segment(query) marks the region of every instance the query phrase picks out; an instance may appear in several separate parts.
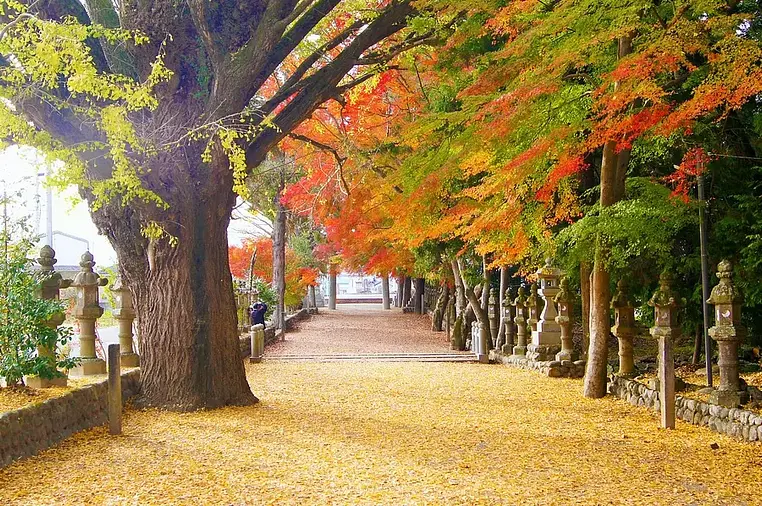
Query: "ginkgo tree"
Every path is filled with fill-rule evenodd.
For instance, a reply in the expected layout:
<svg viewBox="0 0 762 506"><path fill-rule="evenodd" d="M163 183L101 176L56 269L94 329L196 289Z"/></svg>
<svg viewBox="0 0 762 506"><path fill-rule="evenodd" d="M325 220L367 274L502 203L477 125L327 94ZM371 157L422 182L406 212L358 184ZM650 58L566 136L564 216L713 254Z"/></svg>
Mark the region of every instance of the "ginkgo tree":
<svg viewBox="0 0 762 506"><path fill-rule="evenodd" d="M150 2L86 0L16 1L0 1L0 94L0 133L6 141L31 145L66 163L56 178L63 184L76 184L89 203L95 224L114 246L119 258L122 277L134 295L141 337L143 400L146 404L184 410L254 402L239 355L226 232L237 191L245 192L245 178L273 147L323 103L336 99L378 73L392 58L432 36L437 27L405 28L416 11L409 1L301 0Z"/></svg>

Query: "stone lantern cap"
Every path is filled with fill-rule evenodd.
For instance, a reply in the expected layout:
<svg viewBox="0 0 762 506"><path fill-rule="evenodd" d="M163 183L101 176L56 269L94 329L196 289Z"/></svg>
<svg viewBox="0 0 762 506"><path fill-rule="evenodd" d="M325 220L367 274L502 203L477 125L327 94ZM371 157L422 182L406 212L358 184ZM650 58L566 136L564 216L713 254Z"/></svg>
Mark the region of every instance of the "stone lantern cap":
<svg viewBox="0 0 762 506"><path fill-rule="evenodd" d="M611 301L611 308L615 309L617 308L630 307L634 306L634 300L629 292L629 288L627 283L624 279L620 279L617 283L616 291Z"/></svg>
<svg viewBox="0 0 762 506"><path fill-rule="evenodd" d="M567 277L563 277L560 282L560 291L556 295L553 300L557 303L570 303L573 299L572 293L569 289L569 281Z"/></svg>
<svg viewBox="0 0 762 506"><path fill-rule="evenodd" d="M512 294L512 290L511 288L507 288L504 294L503 307L510 307L512 304L512 298L513 300Z"/></svg>
<svg viewBox="0 0 762 506"><path fill-rule="evenodd" d="M561 277L562 272L559 268L552 266L552 258L546 258L544 266L539 269L536 273L540 279L556 279Z"/></svg>
<svg viewBox="0 0 762 506"><path fill-rule="evenodd" d="M518 288L518 292L517 296L514 301L514 305L518 305L523 306L525 305L527 300L525 288L522 286Z"/></svg>
<svg viewBox="0 0 762 506"><path fill-rule="evenodd" d="M40 253L40 257L36 259L38 264L42 267L41 271L52 271L54 266L58 261L55 257L55 251L48 245L46 245L41 248Z"/></svg>
<svg viewBox="0 0 762 506"><path fill-rule="evenodd" d="M711 294L707 302L714 305L723 304L739 304L743 303L743 296L739 289L735 287L732 281L733 273L733 266L731 262L727 260L723 260L719 263L716 275L719 279L719 284L712 289Z"/></svg>
<svg viewBox="0 0 762 506"><path fill-rule="evenodd" d="M106 286L108 283L108 279L102 277L98 274L94 272L93 268L95 264L93 255L88 251L81 256L81 260L79 264L81 269L76 275L74 279L73 286Z"/></svg>
<svg viewBox="0 0 762 506"><path fill-rule="evenodd" d="M671 286L674 278L668 271L663 271L660 276L659 281L659 286L651 298L648 302L648 305L652 307L668 307L677 308L682 305L682 300L678 299Z"/></svg>

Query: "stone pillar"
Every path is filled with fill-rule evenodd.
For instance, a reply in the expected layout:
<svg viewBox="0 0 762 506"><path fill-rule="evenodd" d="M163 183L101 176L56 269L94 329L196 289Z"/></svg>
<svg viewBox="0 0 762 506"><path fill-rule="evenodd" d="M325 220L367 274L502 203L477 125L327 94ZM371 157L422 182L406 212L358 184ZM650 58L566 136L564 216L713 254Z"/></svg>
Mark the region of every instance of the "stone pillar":
<svg viewBox="0 0 762 506"><path fill-rule="evenodd" d="M79 324L80 330L80 365L72 370L72 374L83 375L106 374L106 362L96 357L95 344L95 321L102 316L104 310L99 303L99 287L104 286L108 283L107 279L101 277L93 271L95 263L92 255L89 251L82 255L80 263L80 270L75 277L71 286L77 289L76 302L73 313Z"/></svg>
<svg viewBox="0 0 762 506"><path fill-rule="evenodd" d="M477 360L481 363L489 363L489 350L490 348L489 343L491 339L490 334L489 323L477 322L477 326L479 339L479 345L477 349Z"/></svg>
<svg viewBox="0 0 762 506"><path fill-rule="evenodd" d="M329 299L328 310L336 310L337 288L337 276L336 267L333 263L329 267Z"/></svg>
<svg viewBox="0 0 762 506"><path fill-rule="evenodd" d="M710 395L710 403L730 408L737 407L748 400L748 395L745 391L741 391L738 367L738 345L746 337L746 329L741 323L741 308L743 301L743 297L740 291L735 287L732 279L733 273L733 266L729 261L723 260L718 266L718 270L716 274L719 279L719 284L712 289L711 295L707 302L715 306L715 325L709 329L709 335L718 343L720 380L719 388Z"/></svg>
<svg viewBox="0 0 762 506"><path fill-rule="evenodd" d="M497 342L499 325L499 314L497 290L493 288L490 291L488 302L488 313L490 336L490 343L492 344L491 348L494 348L498 346Z"/></svg>
<svg viewBox="0 0 762 506"><path fill-rule="evenodd" d="M572 308L574 300L573 295L569 289L569 283L568 278L563 278L560 283L560 289L552 301L558 304L558 314L555 318L555 322L560 326L561 332L560 338L561 344L561 351L556 354L555 359L558 361L575 361L579 358L573 347L573 342L571 328L573 324L573 310Z"/></svg>
<svg viewBox="0 0 762 506"><path fill-rule="evenodd" d="M524 287L519 287L517 296L513 304L515 308L515 316L514 321L517 327L517 345L513 347L512 356L525 356L527 348L527 332L528 328L527 305L527 300Z"/></svg>
<svg viewBox="0 0 762 506"><path fill-rule="evenodd" d="M135 318L135 313L131 291L123 283L121 276L118 276L114 284L111 289L115 296L115 307L113 311L113 316L119 321L119 334L120 356L121 367L138 367L140 364L139 356L134 352L133 335L133 322Z"/></svg>
<svg viewBox="0 0 762 506"><path fill-rule="evenodd" d="M250 363L261 363L264 349L264 325L260 324L251 326L250 335L250 346L251 352L250 359Z"/></svg>
<svg viewBox="0 0 762 506"><path fill-rule="evenodd" d="M54 266L57 262L54 251L50 246L46 245L40 249L40 255L37 259L43 278L39 288L38 297L45 300L59 300L60 294L60 289L68 288L73 280L63 279L60 273L55 272ZM55 386L65 387L67 383L67 377L62 371L61 376L56 378L48 379L35 375L31 375L24 378L26 385L32 388L47 388ZM54 361L56 360L56 350L40 345L37 349L38 356ZM46 323L49 328L55 329L64 322L65 316L63 312L59 312L50 318Z"/></svg>
<svg viewBox="0 0 762 506"><path fill-rule="evenodd" d="M611 306L614 310L615 314L615 324L611 329L612 333L617 337L619 345L619 367L618 376L631 377L635 375L634 359L633 354L633 339L636 332L634 312L634 304L632 298L629 293L625 279L620 279L617 283L617 290L612 299Z"/></svg>
<svg viewBox="0 0 762 506"><path fill-rule="evenodd" d="M659 339L659 384L661 427L675 429L675 381L673 347L674 340L680 333L680 328L677 322L678 311L681 305L671 287L673 277L666 271L660 275L659 287L647 303L655 309L655 325L650 330L650 334Z"/></svg>
<svg viewBox="0 0 762 506"><path fill-rule="evenodd" d="M503 305L503 316L504 322L505 342L502 348L502 352L507 355L512 354L516 332L515 324L514 320L515 316L515 309L512 304L513 300L510 288L505 290Z"/></svg>
<svg viewBox="0 0 762 506"><path fill-rule="evenodd" d="M540 304L537 293L542 297L542 310L538 317L530 314L532 320L532 343L529 349L537 360L551 360L554 355L561 350L561 328L555 319L558 314L554 299L559 292L559 283L561 271L551 265L551 259L546 259L545 265L537 271L540 286L538 290L533 291L534 299L530 295L530 311L532 310L533 300L537 300L537 304Z"/></svg>

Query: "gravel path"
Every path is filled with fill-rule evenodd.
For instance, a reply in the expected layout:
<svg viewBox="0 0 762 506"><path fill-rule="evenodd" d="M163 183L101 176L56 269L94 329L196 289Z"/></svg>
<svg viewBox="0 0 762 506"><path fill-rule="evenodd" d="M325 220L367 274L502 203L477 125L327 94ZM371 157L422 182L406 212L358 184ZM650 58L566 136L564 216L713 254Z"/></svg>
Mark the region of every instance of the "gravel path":
<svg viewBox="0 0 762 506"><path fill-rule="evenodd" d="M286 340L268 346L265 351L265 356L293 355L317 355L367 353L451 353L450 346L445 334L430 331L431 317L411 314L403 314L400 309L384 310L377 305L365 304L338 305L338 310L321 309L319 315L299 324L299 328L286 334Z"/></svg>

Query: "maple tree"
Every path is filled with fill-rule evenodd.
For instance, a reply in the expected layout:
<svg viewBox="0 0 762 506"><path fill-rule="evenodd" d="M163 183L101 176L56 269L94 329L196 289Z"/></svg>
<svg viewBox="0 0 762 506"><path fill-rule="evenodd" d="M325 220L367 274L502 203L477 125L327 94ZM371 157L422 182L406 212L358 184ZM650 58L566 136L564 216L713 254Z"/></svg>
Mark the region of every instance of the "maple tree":
<svg viewBox="0 0 762 506"><path fill-rule="evenodd" d="M695 175L711 166L718 173L730 164L706 155L709 151L750 158L759 156L759 110L754 97L762 90L758 10L753 2L710 1L694 4L592 2L421 2L444 19L456 19L454 32L440 47L418 51L394 73L410 93L385 93L383 81L378 87L388 109L396 105L406 113L388 116L381 136L361 126L368 119L348 117L335 128L326 120L320 133L333 138L332 150L322 156L319 168L298 184L314 190L301 193L300 205L323 208L321 222L333 228L332 239L352 257L367 262L376 248L364 237L377 238L416 259L431 245L438 245L440 265L460 256L474 267L472 283L498 266L517 265L519 275L531 275L545 256L556 256L574 270L568 274L582 281L595 271L592 293L582 293L592 315L592 338L586 395L597 396L604 394L611 274L622 275L620 260L638 251L650 261L641 281L644 293L652 286L651 271L666 265L679 270L687 284L696 279L695 263L673 261L698 247L687 234L695 223L670 195L637 182L628 188L625 177L656 178L686 200ZM670 227L636 227L628 238L618 232L641 218L646 211L655 217L648 224L670 219ZM453 279L446 269L425 270L435 277ZM587 215L591 217L565 235L558 234ZM364 163L351 160L351 150L360 151ZM748 223L744 233L753 241L754 224ZM484 268L475 260L485 254L490 261Z"/></svg>

